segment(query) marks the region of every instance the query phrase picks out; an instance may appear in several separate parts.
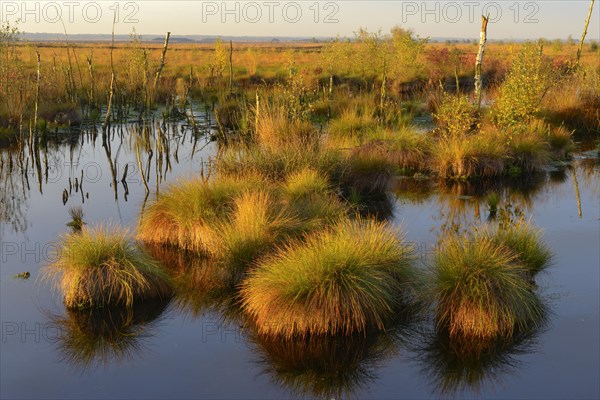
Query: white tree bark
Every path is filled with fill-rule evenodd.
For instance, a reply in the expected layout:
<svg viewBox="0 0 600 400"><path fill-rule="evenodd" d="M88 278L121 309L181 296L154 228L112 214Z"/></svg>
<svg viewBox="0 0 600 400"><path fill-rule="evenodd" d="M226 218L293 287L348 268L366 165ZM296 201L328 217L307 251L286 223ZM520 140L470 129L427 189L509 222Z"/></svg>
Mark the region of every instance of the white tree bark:
<svg viewBox="0 0 600 400"><path fill-rule="evenodd" d="M477 107L480 108L481 102L482 83L481 72L482 61L484 56L485 46L487 39L487 25L489 20L489 16L482 16L482 26L480 36L479 50L476 58L475 71L475 96L477 100Z"/></svg>

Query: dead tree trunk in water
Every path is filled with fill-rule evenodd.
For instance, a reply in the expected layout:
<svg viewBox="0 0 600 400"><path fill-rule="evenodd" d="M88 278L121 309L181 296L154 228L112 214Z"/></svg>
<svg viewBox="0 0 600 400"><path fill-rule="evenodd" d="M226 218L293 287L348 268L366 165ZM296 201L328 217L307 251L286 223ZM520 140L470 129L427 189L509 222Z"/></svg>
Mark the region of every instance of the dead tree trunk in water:
<svg viewBox="0 0 600 400"><path fill-rule="evenodd" d="M40 54L39 50L36 50L37 66L36 89L35 100L34 123L34 132L37 136L38 130L38 115L39 103L40 93L41 71L41 61Z"/></svg>
<svg viewBox="0 0 600 400"><path fill-rule="evenodd" d="M595 0L591 0L590 6L587 18L584 26L584 30L582 35L577 53L576 59L576 63L578 66L580 59L580 58L582 51L586 34L587 34L587 30L592 14L592 12Z"/></svg>
<svg viewBox="0 0 600 400"><path fill-rule="evenodd" d="M111 77L110 89L109 94L107 109L106 115L102 126L103 136L103 144L107 143L106 142L106 132L108 125L110 122L112 103L114 93L115 79L114 61L113 57L114 43L114 34L117 15L115 10L113 20L112 35L110 53Z"/></svg>
<svg viewBox="0 0 600 400"><path fill-rule="evenodd" d="M479 109L481 104L482 88L481 67L487 39L487 26L489 19L489 15L487 16L482 16L482 26L480 36L479 50L477 55L475 69L475 95L477 103L477 108Z"/></svg>
<svg viewBox="0 0 600 400"><path fill-rule="evenodd" d="M153 100L156 96L157 88L160 77L165 64L165 60L166 54L168 48L169 40L171 32L167 32L162 52L160 64L156 74L153 86Z"/></svg>

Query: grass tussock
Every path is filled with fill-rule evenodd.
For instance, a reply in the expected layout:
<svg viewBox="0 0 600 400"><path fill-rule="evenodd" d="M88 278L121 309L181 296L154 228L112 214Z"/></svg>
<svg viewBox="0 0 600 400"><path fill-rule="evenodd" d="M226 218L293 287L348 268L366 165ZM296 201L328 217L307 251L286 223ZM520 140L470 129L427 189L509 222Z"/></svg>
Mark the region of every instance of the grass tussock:
<svg viewBox="0 0 600 400"><path fill-rule="evenodd" d="M370 328L383 329L394 316L401 301L408 293L406 285L411 274L411 257L402 245L402 237L387 224L371 221L345 220L323 231L309 235L304 242L299 242L282 247L278 252L263 259L242 284L241 293L243 306L255 323L260 334L291 338L295 336L337 334L348 335L365 331Z"/></svg>
<svg viewBox="0 0 600 400"><path fill-rule="evenodd" d="M550 160L549 129L548 125L542 121L534 120L529 123L521 130L515 132L510 135L508 147L508 154L511 166L519 168L522 172L529 173L533 173L540 170L547 165Z"/></svg>
<svg viewBox="0 0 600 400"><path fill-rule="evenodd" d="M215 225L228 216L234 206L234 200L246 190L255 187L264 187L266 184L262 178L252 174L240 174L239 176L221 175L217 178L209 181L196 179L171 186L161 193L155 201L148 206L141 217L138 232L138 239L148 244L171 245L182 249L204 253L208 253L212 251L218 239L218 234L215 230Z"/></svg>
<svg viewBox="0 0 600 400"><path fill-rule="evenodd" d="M243 194L234 201L234 208L230 220L219 224L216 229L220 232L214 255L218 262L234 272L236 276L240 276L251 262L287 237L300 233L303 228L302 222L294 215L284 208L280 207L275 198L268 193L263 191L253 192L248 191Z"/></svg>
<svg viewBox="0 0 600 400"><path fill-rule="evenodd" d="M295 173L291 174L282 185L281 195L283 203L302 220L306 230L311 230L323 227L339 220L343 217L349 215L349 206L340 200L329 183L327 178L314 169L308 168Z"/></svg>
<svg viewBox="0 0 600 400"><path fill-rule="evenodd" d="M318 142L320 134L318 130L308 121L296 119L291 120L285 108L268 104L261 107L259 117L256 128L255 139L259 146L272 152L276 152L280 149L288 147L292 144L302 147L312 146Z"/></svg>
<svg viewBox="0 0 600 400"><path fill-rule="evenodd" d="M338 117L330 121L328 128L328 137L335 140L345 139L352 139L360 141L368 138L370 133L378 129L378 123L368 111L360 108L350 107L343 109Z"/></svg>
<svg viewBox="0 0 600 400"><path fill-rule="evenodd" d="M517 256L518 260L529 272L533 276L548 267L552 258L552 254L550 250L541 239L541 231L524 222L520 222L502 229L497 229L489 234L494 242L502 245L508 248Z"/></svg>
<svg viewBox="0 0 600 400"><path fill-rule="evenodd" d="M386 157L388 150L384 144L380 143L371 143L355 149L348 158L348 168L344 178L344 186L361 193L377 193L386 191L389 186L395 170L395 166Z"/></svg>
<svg viewBox="0 0 600 400"><path fill-rule="evenodd" d="M231 146L223 150L216 162L216 169L219 174L230 175L242 175L250 173L263 177L272 182L281 182L290 175L307 168L312 168L333 180L337 179L342 173L345 167L343 159L339 153L334 151L327 151L318 145L304 146L291 142L274 151L257 146Z"/></svg>
<svg viewBox="0 0 600 400"><path fill-rule="evenodd" d="M512 334L516 330L523 330L540 320L543 311L539 300L533 291L531 283L526 279L528 269L519 262L518 256L505 246L492 240L485 235L480 235L460 237L453 235L441 243L441 248L435 257L431 293L436 302L436 313L439 327L448 330L450 336L486 339Z"/></svg>
<svg viewBox="0 0 600 400"><path fill-rule="evenodd" d="M46 276L54 280L65 297L64 301L68 308L85 308L123 305L129 307L138 302L153 299L166 298L171 295L171 286L168 277L156 262L132 242L132 237L127 230L112 226L107 227L100 226L92 228L84 228L81 233L73 233L63 236L60 248L53 263L47 266Z"/></svg>
<svg viewBox="0 0 600 400"><path fill-rule="evenodd" d="M501 175L504 171L506 150L503 140L493 135L482 131L478 134L467 136L452 136L438 140L433 150L434 160L433 158L434 168L441 178L446 178L493 177Z"/></svg>

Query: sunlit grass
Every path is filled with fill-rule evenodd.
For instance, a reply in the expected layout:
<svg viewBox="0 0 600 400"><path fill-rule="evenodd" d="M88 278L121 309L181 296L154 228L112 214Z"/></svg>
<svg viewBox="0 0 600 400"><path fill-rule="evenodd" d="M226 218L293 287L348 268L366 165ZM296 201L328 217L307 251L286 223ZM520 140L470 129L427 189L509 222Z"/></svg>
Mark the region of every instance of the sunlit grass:
<svg viewBox="0 0 600 400"><path fill-rule="evenodd" d="M488 233L494 242L505 246L515 253L519 261L530 273L533 276L548 267L552 258L552 253L545 243L541 239L541 231L532 227L529 223L519 222L519 223L500 229L496 229L492 232Z"/></svg>
<svg viewBox="0 0 600 400"><path fill-rule="evenodd" d="M430 295L436 303L436 314L439 326L448 330L451 336L470 337L484 339L511 334L516 330L524 329L540 319L543 311L530 282L526 279L527 269L520 261L517 255L504 245L496 242L484 235L450 236L440 243L440 248L435 256L433 274L431 281Z"/></svg>
<svg viewBox="0 0 600 400"><path fill-rule="evenodd" d="M171 293L171 286L168 277L156 262L148 255L134 244L132 236L129 231L115 226L99 226L91 228L84 228L82 232L63 235L54 261L46 267L45 276L54 280L64 296L65 305L69 308L82 308L121 305L130 307L135 303L145 300L168 297Z"/></svg>
<svg viewBox="0 0 600 400"><path fill-rule="evenodd" d="M468 136L453 136L438 140L433 149L433 161L435 171L443 178L456 178L489 177L499 176L503 173L505 166L505 158L507 153L504 140L492 134L481 133Z"/></svg>
<svg viewBox="0 0 600 400"><path fill-rule="evenodd" d="M296 216L278 204L276 199L266 192L255 191L253 192L246 192L235 200L231 217L227 222L223 222L217 225L216 229L219 233L219 238L215 248L214 256L224 267L232 270L235 276L241 276L249 264L284 239L301 233L303 224Z"/></svg>
<svg viewBox="0 0 600 400"><path fill-rule="evenodd" d="M407 286L411 276L411 257L402 244L402 236L388 224L369 221L358 221L344 220L321 232L314 232L303 241L283 246L278 252L263 259L242 284L241 294L244 308L255 322L261 334L291 338L297 335L350 334L365 331L370 328L383 329L394 316L402 300L407 298L410 292Z"/></svg>
<svg viewBox="0 0 600 400"><path fill-rule="evenodd" d="M267 183L260 177L253 174L241 174L237 176L222 175L212 180L193 179L170 186L160 194L156 200L147 206L140 220L137 237L145 243L176 246L183 249L204 253L211 253L218 235L214 226L227 217L233 209L235 198L242 194L246 189L266 187Z"/></svg>

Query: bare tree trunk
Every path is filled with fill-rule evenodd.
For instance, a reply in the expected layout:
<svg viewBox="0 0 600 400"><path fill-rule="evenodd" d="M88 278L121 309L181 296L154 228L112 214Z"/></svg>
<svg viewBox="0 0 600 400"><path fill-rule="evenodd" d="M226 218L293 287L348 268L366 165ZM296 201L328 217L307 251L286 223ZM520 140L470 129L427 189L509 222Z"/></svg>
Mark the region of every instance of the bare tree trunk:
<svg viewBox="0 0 600 400"><path fill-rule="evenodd" d="M165 64L165 60L166 54L168 47L169 40L171 32L167 32L162 52L160 64L156 74L153 86L153 98L155 98L160 77Z"/></svg>
<svg viewBox="0 0 600 400"><path fill-rule="evenodd" d="M41 60L39 50L36 50L37 66L36 92L35 102L34 119L34 131L37 136L38 130L38 116L39 102L40 92L41 70Z"/></svg>
<svg viewBox="0 0 600 400"><path fill-rule="evenodd" d="M577 53L576 59L576 63L578 66L580 59L580 58L582 51L586 34L587 34L587 30L592 14L594 4L595 0L591 0L590 6L587 18L585 23L584 30L582 35Z"/></svg>
<svg viewBox="0 0 600 400"><path fill-rule="evenodd" d="M90 54L90 55L87 59L88 68L90 80L90 86L88 92L88 97L90 111L94 104L94 85L93 64L93 54Z"/></svg>
<svg viewBox="0 0 600 400"><path fill-rule="evenodd" d="M102 126L103 131L105 132L107 128L110 121L110 119L114 89L115 76L113 72L111 75L111 81L107 109L105 119Z"/></svg>
<svg viewBox="0 0 600 400"><path fill-rule="evenodd" d="M233 92L233 64L232 60L233 56L233 49L232 42L230 39L230 45L229 64L229 93L230 97L232 96Z"/></svg>
<svg viewBox="0 0 600 400"><path fill-rule="evenodd" d="M112 105L112 101L114 93L115 78L114 67L113 53L114 47L114 33L116 21L116 10L115 12L113 20L112 37L110 53L111 75L111 79L110 90L107 108L106 116L102 126L103 134L103 143L106 139L105 133L106 135L106 130L109 123Z"/></svg>
<svg viewBox="0 0 600 400"><path fill-rule="evenodd" d="M481 67L487 39L487 27L489 19L489 15L487 16L482 16L482 26L480 36L479 50L477 55L475 69L475 95L477 103L477 107L480 108L481 104L482 88Z"/></svg>

